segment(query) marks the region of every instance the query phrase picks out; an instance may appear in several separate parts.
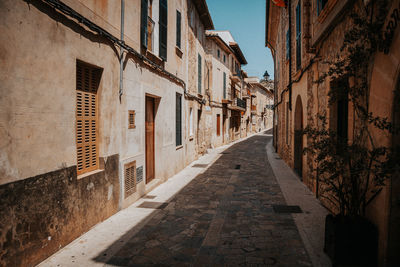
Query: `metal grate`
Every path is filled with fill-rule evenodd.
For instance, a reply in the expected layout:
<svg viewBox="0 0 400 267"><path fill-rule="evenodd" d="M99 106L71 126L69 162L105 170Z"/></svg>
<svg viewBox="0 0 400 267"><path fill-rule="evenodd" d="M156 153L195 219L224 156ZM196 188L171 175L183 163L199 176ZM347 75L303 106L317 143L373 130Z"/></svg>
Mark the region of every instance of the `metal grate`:
<svg viewBox="0 0 400 267"><path fill-rule="evenodd" d="M129 129L133 129L136 128L135 121L135 111L133 110L129 110L129 115L128 122L129 126L128 127Z"/></svg>
<svg viewBox="0 0 400 267"><path fill-rule="evenodd" d="M207 164L195 164L191 167L200 168L205 168L209 165Z"/></svg>
<svg viewBox="0 0 400 267"><path fill-rule="evenodd" d="M125 173L125 185L125 198L129 197L131 195L135 192L136 192L136 161L134 161L124 165Z"/></svg>
<svg viewBox="0 0 400 267"><path fill-rule="evenodd" d="M148 199L153 199L157 197L153 195L146 195L141 198Z"/></svg>
<svg viewBox="0 0 400 267"><path fill-rule="evenodd" d="M281 205L274 205L272 206L275 213L303 213L303 212L299 206Z"/></svg>
<svg viewBox="0 0 400 267"><path fill-rule="evenodd" d="M164 202L156 202L146 201L144 202L137 207L139 208L143 208L160 209L165 209L163 208L167 207L168 203Z"/></svg>

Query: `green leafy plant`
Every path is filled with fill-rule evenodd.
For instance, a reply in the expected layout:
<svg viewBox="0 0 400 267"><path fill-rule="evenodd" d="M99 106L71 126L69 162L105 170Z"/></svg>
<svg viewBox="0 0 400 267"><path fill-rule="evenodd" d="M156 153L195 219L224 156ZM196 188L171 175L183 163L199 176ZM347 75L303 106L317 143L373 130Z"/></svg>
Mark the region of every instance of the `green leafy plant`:
<svg viewBox="0 0 400 267"><path fill-rule="evenodd" d="M370 71L373 55L377 52L380 39L380 32L386 12L384 5L386 1L380 1L383 8L379 8L374 20L365 12L359 12L351 14L352 27L345 33L343 44L335 60L325 63L329 66L328 71L322 74L316 82L320 84L329 81L333 84L328 92L329 104L333 108L340 100L350 104L354 119L351 138L347 138L347 134L343 134L329 127L327 113L318 114L316 124L318 126L309 126L303 131L308 138L308 143L303 152L312 154L317 166L317 173L319 180L320 197L330 203L338 214L354 216L364 216L368 205L381 191L386 182L399 168L399 147L395 148L389 144L381 144L375 141L377 134L390 136L399 132L387 118L376 116L369 109L369 83Z"/></svg>

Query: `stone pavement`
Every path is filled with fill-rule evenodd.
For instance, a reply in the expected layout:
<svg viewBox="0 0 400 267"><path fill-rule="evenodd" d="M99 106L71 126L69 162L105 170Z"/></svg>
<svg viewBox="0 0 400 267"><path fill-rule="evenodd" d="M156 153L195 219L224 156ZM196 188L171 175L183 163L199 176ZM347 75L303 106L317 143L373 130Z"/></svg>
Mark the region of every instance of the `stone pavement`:
<svg viewBox="0 0 400 267"><path fill-rule="evenodd" d="M39 266L145 266L149 265L208 266L329 266L328 262L323 259L321 243L323 236L320 228L313 234L311 218L316 219L317 224L326 216L318 202L306 189L298 179L290 177L289 168L269 150L267 155L267 144L272 141L272 136L260 134L229 146L216 149L158 187L136 203L105 221L45 261ZM291 205L299 205L307 213L301 214L277 213L272 205L285 205L288 198ZM274 172L288 177L276 179ZM295 202L306 200L304 204Z"/></svg>
<svg viewBox="0 0 400 267"><path fill-rule="evenodd" d="M203 173L198 176L172 199L165 203L160 203L159 213L155 216L110 259L106 264L118 266L159 265L169 266L176 265L186 265L205 266L224 265L231 266L235 265L312 266L291 214L274 212L273 204L285 204L285 200L267 159L265 148L269 139L265 136L254 136L227 149L222 156ZM149 200L148 205L153 204Z"/></svg>

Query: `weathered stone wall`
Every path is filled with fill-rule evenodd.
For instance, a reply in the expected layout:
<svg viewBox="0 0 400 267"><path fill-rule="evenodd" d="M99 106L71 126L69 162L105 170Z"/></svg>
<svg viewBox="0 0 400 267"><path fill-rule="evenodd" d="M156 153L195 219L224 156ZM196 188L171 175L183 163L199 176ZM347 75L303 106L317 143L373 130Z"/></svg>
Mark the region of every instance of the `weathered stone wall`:
<svg viewBox="0 0 400 267"><path fill-rule="evenodd" d="M292 71L294 84L292 88L292 101L293 109L297 95L301 96L303 100L305 124L315 127L321 126L317 120L317 114L323 114L329 118L330 112L328 101L328 95L330 82L329 78L320 84L314 83L323 73L327 72L329 67L326 61L333 61L340 52L345 32L352 26L349 15L351 10L365 10L364 1L336 1L334 5L328 5L327 10L321 13L321 18L316 13L315 2L303 0L303 17L302 34L304 38L302 49L302 67L305 72L303 75L295 70L295 34L292 35L292 56L293 62ZM378 52L371 61L372 67L371 76L370 111L378 115L390 118L393 111L393 94L398 80L400 65L400 51L394 47L399 47L400 31L397 26L389 55ZM286 113L286 106L288 99L288 92L281 94L288 84L288 63L286 59L286 32L288 28L288 17L286 9L281 9L280 20L278 35L278 47L276 47L276 71L278 79L276 88L278 97L277 102L282 101L277 109L278 125L278 151L280 155L289 165L293 167L293 144L292 134L294 127L294 109ZM379 230L379 266L385 266L386 251L388 243L389 194L389 185L383 190L368 207L367 212L368 217L376 224ZM312 155L308 154L303 157L303 180L306 185L315 192L317 192L317 183L316 164ZM354 124L357 126L356 119L353 114L351 105L349 105L349 123L348 134L351 141ZM373 131L375 141L381 144L390 143L390 137L377 131ZM317 42L314 35L321 33L322 29L332 23L321 39ZM294 11L298 1L293 1L291 6L293 17L292 29L295 29L295 20ZM399 5L399 1L391 1L389 10ZM311 2L310 13L312 18L306 17L307 13L305 9ZM336 209L322 199L323 203L333 211ZM310 59L315 57L314 64L310 65L308 69L304 70L309 65ZM309 43L314 43L314 47L307 47L307 38L310 38ZM347 3L352 3L348 8L340 9ZM287 121L289 125L289 133L286 132L286 126ZM286 144L286 134L289 138L289 145ZM336 19L332 19L334 15L337 15Z"/></svg>
<svg viewBox="0 0 400 267"><path fill-rule="evenodd" d="M119 155L115 155L105 158L101 158L101 164L105 170L81 179L77 179L76 166L64 168L48 173L0 186L0 266L32 266L43 260L88 230L97 223L102 221L118 211L119 197L119 188L118 169Z"/></svg>

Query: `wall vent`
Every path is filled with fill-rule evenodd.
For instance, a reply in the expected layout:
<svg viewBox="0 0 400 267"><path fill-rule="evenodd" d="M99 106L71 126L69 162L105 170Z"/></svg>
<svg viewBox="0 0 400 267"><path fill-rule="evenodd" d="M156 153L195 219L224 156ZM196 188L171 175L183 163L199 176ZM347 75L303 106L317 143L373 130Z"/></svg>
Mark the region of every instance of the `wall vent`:
<svg viewBox="0 0 400 267"><path fill-rule="evenodd" d="M127 128L132 129L136 128L135 121L135 111L133 110L129 110L129 114L128 123L129 127Z"/></svg>
<svg viewBox="0 0 400 267"><path fill-rule="evenodd" d="M136 161L134 161L124 165L125 191L125 198L129 197L131 195L136 192Z"/></svg>

